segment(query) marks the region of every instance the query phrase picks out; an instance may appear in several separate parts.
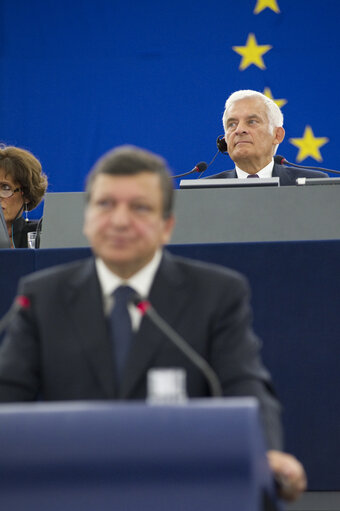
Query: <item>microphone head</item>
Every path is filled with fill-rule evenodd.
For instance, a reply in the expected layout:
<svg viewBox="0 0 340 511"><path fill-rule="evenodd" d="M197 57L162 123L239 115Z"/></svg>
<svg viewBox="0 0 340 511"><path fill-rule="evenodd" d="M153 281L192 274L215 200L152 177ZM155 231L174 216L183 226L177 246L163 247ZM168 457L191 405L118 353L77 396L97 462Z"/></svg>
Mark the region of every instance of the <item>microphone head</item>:
<svg viewBox="0 0 340 511"><path fill-rule="evenodd" d="M31 304L30 300L27 296L23 295L18 295L15 300L15 304L20 308L24 309L28 309L29 308Z"/></svg>
<svg viewBox="0 0 340 511"><path fill-rule="evenodd" d="M135 305L142 315L146 314L151 305L149 301L141 296L140 296L136 291L132 297L131 296L130 302L134 305Z"/></svg>
<svg viewBox="0 0 340 511"><path fill-rule="evenodd" d="M286 160L283 156L279 155L275 155L274 157L274 161L276 164L283 165L286 161Z"/></svg>
<svg viewBox="0 0 340 511"><path fill-rule="evenodd" d="M207 163L203 161L201 162L200 162L195 166L195 170L198 172L204 172L208 167Z"/></svg>

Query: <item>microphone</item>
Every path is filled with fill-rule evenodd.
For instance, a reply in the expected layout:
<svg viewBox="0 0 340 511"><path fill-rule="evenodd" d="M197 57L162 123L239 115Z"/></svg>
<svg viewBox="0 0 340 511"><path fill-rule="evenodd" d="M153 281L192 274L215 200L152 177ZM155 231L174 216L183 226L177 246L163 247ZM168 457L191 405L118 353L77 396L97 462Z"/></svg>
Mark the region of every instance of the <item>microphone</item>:
<svg viewBox="0 0 340 511"><path fill-rule="evenodd" d="M38 222L36 232L36 236L35 247L36 249L40 248L40 240L41 236L42 226L43 217L42 216Z"/></svg>
<svg viewBox="0 0 340 511"><path fill-rule="evenodd" d="M23 295L18 295L15 299L12 305L6 314L1 318L0 323L0 335L6 329L12 320L15 314L21 309L28 309L30 306L30 301L28 297Z"/></svg>
<svg viewBox="0 0 340 511"><path fill-rule="evenodd" d="M192 173L197 172L201 173L205 171L208 167L207 163L203 161L198 163L197 163L193 169L185 173L184 173L177 175L172 176L173 178L173 179L186 176Z"/></svg>
<svg viewBox="0 0 340 511"><path fill-rule="evenodd" d="M318 170L328 172L339 174L340 174L340 171L319 167L311 166L304 166L289 162L283 156L279 155L275 155L274 157L274 161L276 164L283 165L287 165L294 166L298 168L314 170Z"/></svg>
<svg viewBox="0 0 340 511"><path fill-rule="evenodd" d="M160 329L164 335L190 360L195 367L199 369L206 379L209 385L211 393L213 397L222 397L222 391L220 383L215 372L205 359L198 353L160 316L147 299L141 297L136 293L132 298L131 302L135 305L142 315L148 317L156 327Z"/></svg>

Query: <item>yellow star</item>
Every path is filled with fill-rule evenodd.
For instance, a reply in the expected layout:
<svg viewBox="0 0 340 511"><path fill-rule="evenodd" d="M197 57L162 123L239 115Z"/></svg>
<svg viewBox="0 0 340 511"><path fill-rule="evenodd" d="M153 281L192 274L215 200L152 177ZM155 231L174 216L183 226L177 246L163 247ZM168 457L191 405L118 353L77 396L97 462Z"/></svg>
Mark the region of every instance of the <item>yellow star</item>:
<svg viewBox="0 0 340 511"><path fill-rule="evenodd" d="M257 0L257 2L254 10L254 14L258 14L264 10L266 8L268 8L277 13L281 13L277 3L277 0Z"/></svg>
<svg viewBox="0 0 340 511"><path fill-rule="evenodd" d="M285 99L274 99L272 95L271 89L267 87L265 87L263 94L267 97L273 100L279 108L282 108L287 102L287 100Z"/></svg>
<svg viewBox="0 0 340 511"><path fill-rule="evenodd" d="M267 69L262 59L262 55L269 51L273 47L269 45L258 45L254 34L250 33L247 39L246 46L233 46L232 48L234 51L242 56L241 64L238 69L243 70L252 64L253 64L262 69Z"/></svg>
<svg viewBox="0 0 340 511"><path fill-rule="evenodd" d="M330 141L327 137L315 137L311 127L307 125L305 128L304 133L302 138L290 138L289 142L299 148L299 151L296 160L300 162L305 159L309 156L313 158L318 161L322 161L321 155L318 149Z"/></svg>

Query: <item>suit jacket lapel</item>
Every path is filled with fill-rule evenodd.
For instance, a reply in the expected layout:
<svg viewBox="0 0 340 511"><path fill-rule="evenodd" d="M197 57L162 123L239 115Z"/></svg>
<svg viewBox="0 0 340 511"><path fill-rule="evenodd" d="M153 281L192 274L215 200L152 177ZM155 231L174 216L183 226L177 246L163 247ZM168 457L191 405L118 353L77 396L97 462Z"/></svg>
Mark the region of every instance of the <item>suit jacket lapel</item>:
<svg viewBox="0 0 340 511"><path fill-rule="evenodd" d="M218 177L221 178L229 178L233 179L237 178L237 176L236 169L230 169L232 170L225 171L219 174ZM212 177L214 177L213 175Z"/></svg>
<svg viewBox="0 0 340 511"><path fill-rule="evenodd" d="M165 252L159 268L155 277L149 296L150 302L161 316L171 325L175 325L178 317L184 309L191 296L184 292L185 282L170 254ZM134 389L145 376L149 368L152 367L152 362L156 356L159 349L162 349L165 340L164 335L146 316L142 321L138 332L135 337L134 342L127 363L126 369L123 378L120 397L125 399L129 397Z"/></svg>
<svg viewBox="0 0 340 511"><path fill-rule="evenodd" d="M99 384L102 388L104 396L111 398L115 397L116 390L115 377L115 373L112 348L108 333L107 324L103 309L102 296L93 259L86 261L79 272L75 274L67 289L68 297L67 295L68 310L76 335L74 342L78 342L82 345L84 355L87 359L90 369L94 374Z"/></svg>
<svg viewBox="0 0 340 511"><path fill-rule="evenodd" d="M279 177L280 181L280 185L285 186L292 184L295 184L295 179L291 174L290 169L281 165L274 163L274 165L272 175L274 177Z"/></svg>
<svg viewBox="0 0 340 511"><path fill-rule="evenodd" d="M216 179L233 178L237 178L236 169L232 169L232 170L223 171L219 173L214 175L208 176L202 179Z"/></svg>

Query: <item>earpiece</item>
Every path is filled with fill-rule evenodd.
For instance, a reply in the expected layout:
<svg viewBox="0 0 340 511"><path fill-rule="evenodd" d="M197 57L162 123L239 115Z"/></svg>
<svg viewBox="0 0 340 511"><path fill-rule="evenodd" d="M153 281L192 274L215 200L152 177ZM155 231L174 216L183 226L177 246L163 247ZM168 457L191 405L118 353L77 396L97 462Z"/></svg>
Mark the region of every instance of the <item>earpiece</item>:
<svg viewBox="0 0 340 511"><path fill-rule="evenodd" d="M24 206L25 222L28 222L29 221L28 214L28 204L29 203L25 202Z"/></svg>
<svg viewBox="0 0 340 511"><path fill-rule="evenodd" d="M223 154L228 154L228 150L226 141L225 140L224 135L219 135L216 141L216 144L219 151Z"/></svg>

